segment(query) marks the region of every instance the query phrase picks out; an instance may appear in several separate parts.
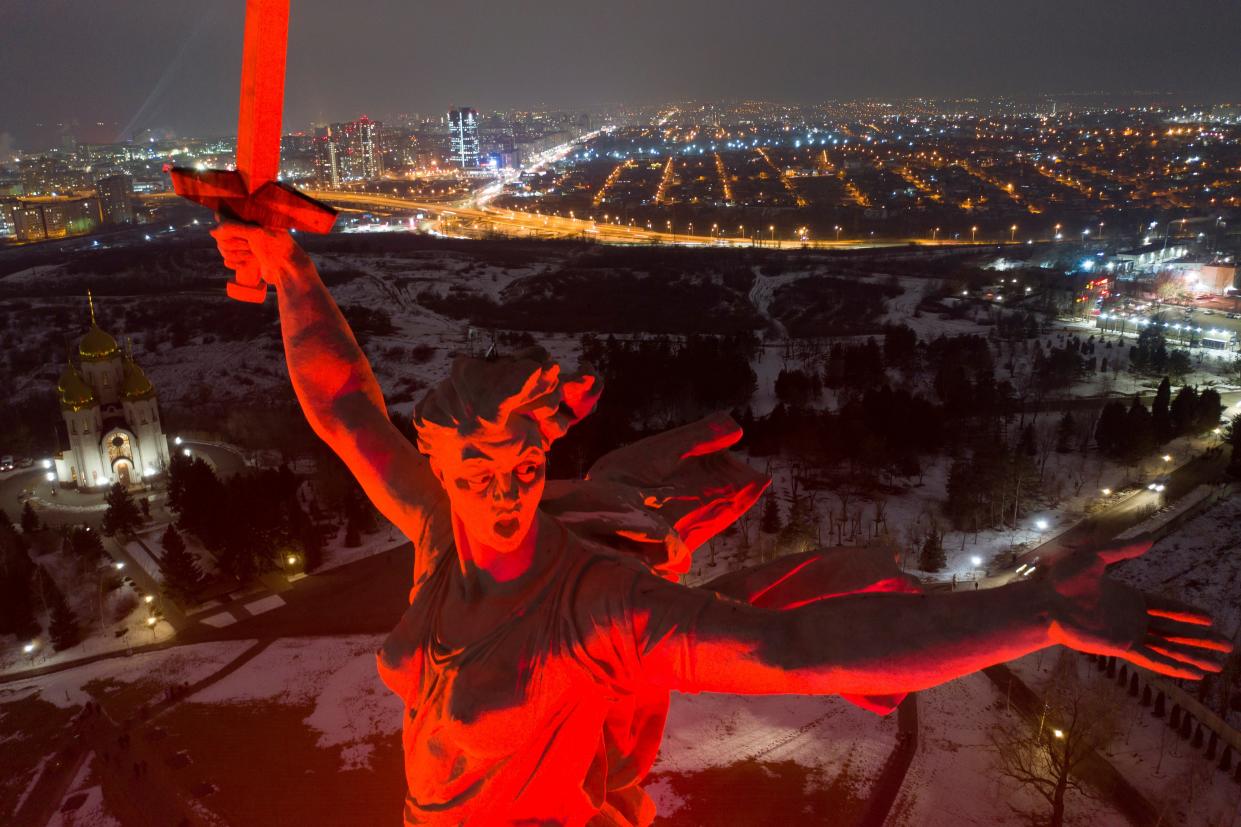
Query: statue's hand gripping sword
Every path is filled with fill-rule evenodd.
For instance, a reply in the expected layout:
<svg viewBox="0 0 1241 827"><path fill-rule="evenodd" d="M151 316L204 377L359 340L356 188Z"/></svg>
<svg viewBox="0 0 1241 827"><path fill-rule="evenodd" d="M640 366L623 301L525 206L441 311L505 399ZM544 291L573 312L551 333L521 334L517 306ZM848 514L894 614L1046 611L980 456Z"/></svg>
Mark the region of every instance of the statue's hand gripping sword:
<svg viewBox="0 0 1241 827"><path fill-rule="evenodd" d="M251 223L270 229L293 229L324 234L332 229L337 211L276 180L279 172L281 128L290 0L247 0L235 170L199 170L177 167L169 169L175 193L233 219ZM235 278L226 286L229 297L259 304L266 298L267 285L256 263L236 271Z"/></svg>

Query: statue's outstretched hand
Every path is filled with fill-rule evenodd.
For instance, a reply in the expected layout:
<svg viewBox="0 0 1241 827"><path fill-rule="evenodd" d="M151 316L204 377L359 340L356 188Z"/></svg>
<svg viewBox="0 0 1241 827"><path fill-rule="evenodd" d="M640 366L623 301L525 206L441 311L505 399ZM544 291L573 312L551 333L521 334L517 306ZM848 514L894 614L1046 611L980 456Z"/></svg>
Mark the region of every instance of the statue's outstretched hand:
<svg viewBox="0 0 1241 827"><path fill-rule="evenodd" d="M1177 601L1148 594L1103 575L1108 565L1143 555L1153 542L1139 539L1127 545L1091 552L1084 550L1073 552L1050 568L1045 581L1054 592L1051 633L1056 642L1087 653L1119 657L1158 673L1178 678L1199 679L1222 668L1222 659L1232 648L1227 638L1211 629L1212 620L1205 612Z"/></svg>
<svg viewBox="0 0 1241 827"><path fill-rule="evenodd" d="M274 284L280 275L294 265L295 258L305 255L286 230L271 230L251 224L221 219L220 223L211 233L223 258L225 266L239 273L252 272L269 282Z"/></svg>

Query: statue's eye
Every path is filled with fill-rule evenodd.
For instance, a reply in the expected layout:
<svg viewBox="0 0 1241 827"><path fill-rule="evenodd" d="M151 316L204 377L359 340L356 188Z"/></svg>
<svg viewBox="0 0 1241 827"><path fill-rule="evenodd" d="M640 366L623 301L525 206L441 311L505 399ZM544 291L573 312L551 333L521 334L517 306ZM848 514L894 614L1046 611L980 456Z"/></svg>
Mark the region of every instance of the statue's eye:
<svg viewBox="0 0 1241 827"><path fill-rule="evenodd" d="M521 464L516 470L516 474L519 480L526 483L531 482L536 478L538 470L537 464L532 462Z"/></svg>
<svg viewBox="0 0 1241 827"><path fill-rule="evenodd" d="M484 473L473 476L469 478L469 484L472 489L480 491L486 489L491 483L493 476L489 473Z"/></svg>

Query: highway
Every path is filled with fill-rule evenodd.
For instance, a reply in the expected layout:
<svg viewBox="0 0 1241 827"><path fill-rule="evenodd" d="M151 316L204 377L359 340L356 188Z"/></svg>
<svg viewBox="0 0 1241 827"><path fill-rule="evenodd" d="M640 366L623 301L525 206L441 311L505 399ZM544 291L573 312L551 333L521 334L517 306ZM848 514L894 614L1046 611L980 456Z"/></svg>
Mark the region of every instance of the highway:
<svg viewBox="0 0 1241 827"><path fill-rule="evenodd" d="M532 238L574 238L610 244L653 244L687 246L744 247L759 247L775 249L866 249L895 247L913 244L929 247L969 247L971 243L951 240L931 241L924 239L880 239L863 241L847 240L838 241L822 240L772 239L686 234L542 213L493 207L483 203L473 207L423 202L389 195L322 190L305 190L308 196L345 209L408 212L419 212L436 217L442 226L439 231L446 235L470 235L476 233L489 233ZM995 242L973 245L995 247Z"/></svg>

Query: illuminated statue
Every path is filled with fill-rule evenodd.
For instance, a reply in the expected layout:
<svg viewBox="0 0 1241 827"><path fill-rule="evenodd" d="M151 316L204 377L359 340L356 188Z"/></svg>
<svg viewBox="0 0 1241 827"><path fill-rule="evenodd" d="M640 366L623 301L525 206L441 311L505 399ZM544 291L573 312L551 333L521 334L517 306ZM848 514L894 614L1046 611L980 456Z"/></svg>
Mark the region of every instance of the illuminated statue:
<svg viewBox="0 0 1241 827"><path fill-rule="evenodd" d="M657 754L670 692L846 694L873 709L890 709L901 693L923 689L1054 644L1119 657L1166 675L1194 679L1217 669L1227 642L1209 629L1209 618L1184 605L1147 595L1102 576L1106 564L1142 553L1147 544L1096 553L1079 552L1009 587L959 593L919 594L890 563L865 550L832 550L785 558L696 589L674 583L694 549L752 505L767 483L727 451L741 435L729 418L716 416L607 454L577 483L545 483L546 452L554 441L592 410L603 389L590 372L566 375L539 350L496 360L460 359L416 407L417 448L392 425L372 370L311 262L286 232L228 223L213 231L228 268L260 272L276 287L289 373L311 427L341 456L376 506L414 542L414 582L408 609L378 655L381 676L405 702L406 824L649 824L655 808L638 786Z"/></svg>

